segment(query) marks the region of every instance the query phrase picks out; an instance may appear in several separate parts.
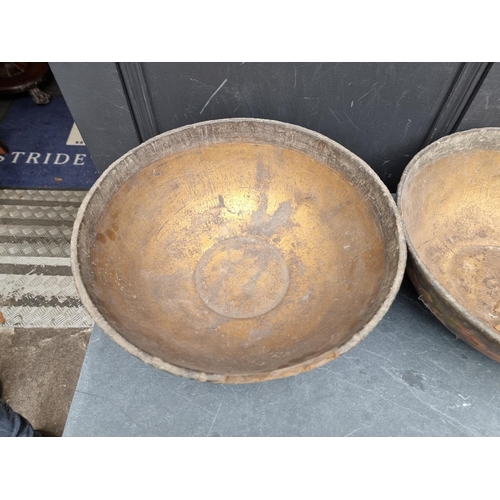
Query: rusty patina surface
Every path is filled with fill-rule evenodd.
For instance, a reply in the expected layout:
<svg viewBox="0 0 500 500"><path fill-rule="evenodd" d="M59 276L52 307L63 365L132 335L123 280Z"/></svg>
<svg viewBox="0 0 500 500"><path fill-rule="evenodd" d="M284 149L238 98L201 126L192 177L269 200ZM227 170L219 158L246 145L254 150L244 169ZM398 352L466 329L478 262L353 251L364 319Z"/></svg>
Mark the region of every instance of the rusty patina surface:
<svg viewBox="0 0 500 500"><path fill-rule="evenodd" d="M366 336L384 314L399 288L405 263L405 247L396 207L386 188L366 164L333 141L299 127L265 120L238 119L208 122L166 133L135 149L108 169L82 206L74 231L72 261L78 288L83 301L99 325L127 350L157 367L197 379L219 382L252 382L287 376L311 369L339 356Z"/></svg>
<svg viewBox="0 0 500 500"><path fill-rule="evenodd" d="M411 257L408 262L408 274L428 307L449 329L476 349L500 362L500 129L490 128L463 132L441 139L418 154L407 167L398 189L398 202L403 218Z"/></svg>

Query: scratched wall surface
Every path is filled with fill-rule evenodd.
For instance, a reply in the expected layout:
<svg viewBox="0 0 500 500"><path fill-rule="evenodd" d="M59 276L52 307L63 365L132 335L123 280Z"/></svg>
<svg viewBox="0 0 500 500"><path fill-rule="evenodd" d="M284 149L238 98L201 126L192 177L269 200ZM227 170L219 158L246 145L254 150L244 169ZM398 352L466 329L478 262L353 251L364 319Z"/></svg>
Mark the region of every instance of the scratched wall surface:
<svg viewBox="0 0 500 500"><path fill-rule="evenodd" d="M157 133L200 121L232 117L260 117L297 124L322 133L343 145L364 159L381 177L391 190L395 190L404 167L421 148L424 140L448 95L462 63L172 63L111 63L51 63L51 67L97 168L102 171L123 154L135 146L153 130ZM140 74L124 85L125 79L138 70ZM145 121L151 125L144 130L140 130Z"/></svg>
<svg viewBox="0 0 500 500"><path fill-rule="evenodd" d="M459 131L482 127L500 127L500 63L495 63L485 79L471 104L464 116L458 128Z"/></svg>
<svg viewBox="0 0 500 500"><path fill-rule="evenodd" d="M364 159L394 191L405 166L418 151L450 88L461 63L144 63L143 68L152 103L153 113L160 132L200 121L230 117L256 117L274 119L300 125L322 133L343 145Z"/></svg>
<svg viewBox="0 0 500 500"><path fill-rule="evenodd" d="M104 63L50 63L51 68L88 149L97 168L101 172L107 168L112 162L140 143L136 130L133 117L130 111L119 73L114 62Z"/></svg>

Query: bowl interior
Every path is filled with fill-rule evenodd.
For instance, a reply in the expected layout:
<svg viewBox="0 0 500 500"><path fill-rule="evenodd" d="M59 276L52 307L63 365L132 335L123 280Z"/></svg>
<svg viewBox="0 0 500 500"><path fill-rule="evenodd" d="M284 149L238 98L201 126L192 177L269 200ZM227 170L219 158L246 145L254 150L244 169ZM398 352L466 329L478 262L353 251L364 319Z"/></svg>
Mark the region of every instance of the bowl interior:
<svg viewBox="0 0 500 500"><path fill-rule="evenodd" d="M401 210L409 238L418 256L435 278L465 309L490 327L500 331L500 132L490 131L467 133L443 142L442 146L421 158L406 180L401 197ZM489 142L483 141L489 134Z"/></svg>
<svg viewBox="0 0 500 500"><path fill-rule="evenodd" d="M386 300L401 263L398 227L392 208L379 192L380 188L357 162L335 151L338 169L305 152L282 144L264 143L262 139L191 145L178 152L160 154L122 181L108 196L102 186L89 202L78 236L79 264L86 292L99 313L118 334L142 351L172 365L200 372L222 374L250 374L268 372L296 365L344 345L365 327Z"/></svg>

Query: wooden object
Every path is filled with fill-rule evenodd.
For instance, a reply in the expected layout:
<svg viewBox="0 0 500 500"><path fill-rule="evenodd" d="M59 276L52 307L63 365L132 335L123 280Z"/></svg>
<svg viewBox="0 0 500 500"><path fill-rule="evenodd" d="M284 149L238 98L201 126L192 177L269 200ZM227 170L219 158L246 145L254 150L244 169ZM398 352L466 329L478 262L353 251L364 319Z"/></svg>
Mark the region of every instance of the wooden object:
<svg viewBox="0 0 500 500"><path fill-rule="evenodd" d="M12 94L26 92L30 94L36 104L40 105L50 103L51 96L39 89L38 85L43 82L49 73L49 63L11 62L0 63L0 95Z"/></svg>

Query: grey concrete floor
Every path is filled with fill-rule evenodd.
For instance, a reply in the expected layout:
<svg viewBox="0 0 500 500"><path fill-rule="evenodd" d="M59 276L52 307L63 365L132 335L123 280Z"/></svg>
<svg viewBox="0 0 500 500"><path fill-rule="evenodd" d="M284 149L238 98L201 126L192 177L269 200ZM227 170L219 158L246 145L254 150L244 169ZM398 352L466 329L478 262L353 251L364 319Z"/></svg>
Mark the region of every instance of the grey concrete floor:
<svg viewBox="0 0 500 500"><path fill-rule="evenodd" d="M69 254L69 243L74 216L85 192L21 190L1 189L0 194L0 241L0 380L3 385L3 398L18 412L27 418L35 428L44 430L57 437L62 434L87 345L92 323L79 301L71 274Z"/></svg>
<svg viewBox="0 0 500 500"><path fill-rule="evenodd" d="M0 332L0 377L3 387L3 398L15 410L29 420L35 429L41 429L55 436L61 436L63 431L88 343L90 333L90 329L16 329L2 328Z"/></svg>

